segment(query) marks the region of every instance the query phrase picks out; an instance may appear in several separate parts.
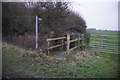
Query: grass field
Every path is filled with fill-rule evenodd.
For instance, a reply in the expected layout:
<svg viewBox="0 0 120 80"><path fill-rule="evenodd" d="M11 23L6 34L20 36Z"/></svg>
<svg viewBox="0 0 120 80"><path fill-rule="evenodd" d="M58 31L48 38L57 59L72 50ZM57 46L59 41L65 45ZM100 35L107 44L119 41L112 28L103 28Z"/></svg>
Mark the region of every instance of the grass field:
<svg viewBox="0 0 120 80"><path fill-rule="evenodd" d="M95 35L95 34L100 35L113 35L118 36L118 32L108 31L104 31L92 30L87 30L87 32L92 34Z"/></svg>
<svg viewBox="0 0 120 80"><path fill-rule="evenodd" d="M44 59L38 56L34 56L30 55L25 56L26 53L22 53L25 55L21 56L17 56L22 52L20 52L12 48L8 48L10 49L4 49L2 54L3 56L3 78L7 78L5 77L12 78L117 78L118 76L118 58L116 54L105 54L101 56L93 56L93 57L82 60L81 59L77 59L73 56L71 57L69 61L64 60L60 60L52 59L54 60L49 60L45 58ZM76 65L72 65L71 62L74 62L78 64Z"/></svg>

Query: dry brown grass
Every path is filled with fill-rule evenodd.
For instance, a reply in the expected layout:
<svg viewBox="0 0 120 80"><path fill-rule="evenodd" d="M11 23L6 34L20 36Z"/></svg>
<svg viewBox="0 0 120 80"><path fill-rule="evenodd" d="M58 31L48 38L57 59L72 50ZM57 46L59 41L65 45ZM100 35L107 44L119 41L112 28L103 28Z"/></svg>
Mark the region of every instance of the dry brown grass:
<svg viewBox="0 0 120 80"><path fill-rule="evenodd" d="M88 59L92 58L94 56L98 56L98 52L94 51L90 49L86 49L88 50L77 51L76 54L71 55L71 57L70 64L73 65L81 67L82 65L82 61Z"/></svg>
<svg viewBox="0 0 120 80"><path fill-rule="evenodd" d="M82 51L84 50L81 51L76 53L75 55L76 59L85 60L83 59L89 58L93 56L94 56L94 52L91 50Z"/></svg>

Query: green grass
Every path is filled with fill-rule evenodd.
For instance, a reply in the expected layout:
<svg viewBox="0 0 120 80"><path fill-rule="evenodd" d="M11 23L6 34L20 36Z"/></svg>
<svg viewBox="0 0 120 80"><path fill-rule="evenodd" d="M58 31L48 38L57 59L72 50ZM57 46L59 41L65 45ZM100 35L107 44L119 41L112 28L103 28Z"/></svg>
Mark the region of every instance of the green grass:
<svg viewBox="0 0 120 80"><path fill-rule="evenodd" d="M38 78L114 78L118 77L118 64L117 55L107 54L105 54L99 57L98 59L95 55L93 58L84 60L82 61L78 60L77 63L82 63L82 67L74 66L76 65L71 65L70 62L72 59L71 57L70 61L60 60L56 60L50 61L42 59L37 61L36 56L32 62L32 58L29 56L18 56L18 53L20 52L16 52L12 49L7 49L9 50L3 50L3 77L7 77L5 76L16 78L23 77L29 78L27 77Z"/></svg>
<svg viewBox="0 0 120 80"><path fill-rule="evenodd" d="M88 33L100 35L105 35L103 34L110 35L116 35L114 36L118 35L118 32L108 31L103 31L91 30L87 30Z"/></svg>

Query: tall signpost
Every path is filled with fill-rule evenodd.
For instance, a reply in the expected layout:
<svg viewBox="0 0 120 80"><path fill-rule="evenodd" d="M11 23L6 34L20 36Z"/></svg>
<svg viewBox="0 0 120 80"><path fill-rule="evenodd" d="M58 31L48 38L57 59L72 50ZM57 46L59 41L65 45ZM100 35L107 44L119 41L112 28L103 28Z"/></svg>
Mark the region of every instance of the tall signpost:
<svg viewBox="0 0 120 80"><path fill-rule="evenodd" d="M36 14L36 50L38 47L38 16Z"/></svg>
<svg viewBox="0 0 120 80"><path fill-rule="evenodd" d="M36 16L36 50L38 47L38 20L42 20L41 21L43 20L40 18L38 18L37 14Z"/></svg>

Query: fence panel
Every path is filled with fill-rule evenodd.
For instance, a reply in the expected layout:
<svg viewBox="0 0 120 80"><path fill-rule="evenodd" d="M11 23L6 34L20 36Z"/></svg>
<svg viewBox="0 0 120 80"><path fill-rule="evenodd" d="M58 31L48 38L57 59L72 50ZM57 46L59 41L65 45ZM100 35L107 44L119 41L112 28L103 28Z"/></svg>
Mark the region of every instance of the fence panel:
<svg viewBox="0 0 120 80"><path fill-rule="evenodd" d="M66 37L65 37L51 38L47 39L48 44L48 48L47 49L49 55L49 50L54 49L52 48L56 48L62 46L63 49L63 45L66 45L67 46L67 50L64 52L69 54L69 51L72 51L78 48L78 50L80 46L83 45L85 46L86 44L84 37L84 34L80 35L80 34L76 35L72 35L74 38L73 39L69 37L71 36L69 35ZM63 43L59 44L53 46L50 46L50 42L52 41L56 41L54 40L62 40L60 41ZM76 43L73 45L75 46L70 49L70 45L72 43ZM82 44L80 44L80 40L82 40ZM67 41L64 41L64 39L67 39Z"/></svg>
<svg viewBox="0 0 120 80"><path fill-rule="evenodd" d="M119 51L118 46L119 45L118 40L119 36L103 35L91 35L90 42L90 46L91 46L93 50L97 51L98 49L100 52L109 53L118 54L118 49Z"/></svg>

